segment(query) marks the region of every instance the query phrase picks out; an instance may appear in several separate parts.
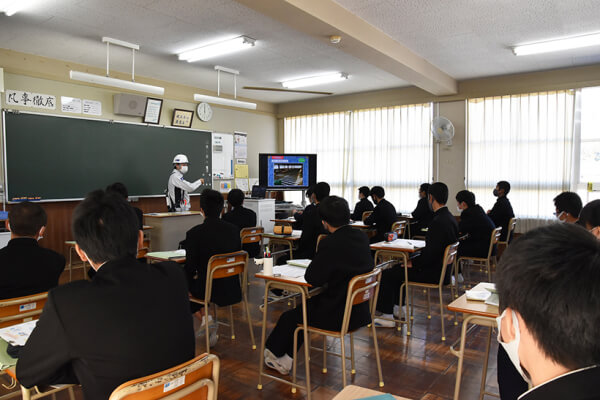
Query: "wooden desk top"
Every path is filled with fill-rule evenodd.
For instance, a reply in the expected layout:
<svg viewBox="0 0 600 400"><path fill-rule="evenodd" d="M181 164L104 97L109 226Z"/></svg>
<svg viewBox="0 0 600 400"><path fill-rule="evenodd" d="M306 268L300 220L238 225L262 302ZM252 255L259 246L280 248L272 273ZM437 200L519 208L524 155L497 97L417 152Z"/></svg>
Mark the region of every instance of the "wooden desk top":
<svg viewBox="0 0 600 400"><path fill-rule="evenodd" d="M351 226L358 229L373 229L376 227L374 226L365 225L362 221L355 221L350 224L350 226Z"/></svg>
<svg viewBox="0 0 600 400"><path fill-rule="evenodd" d="M157 218L176 217L180 217L192 215L202 215L202 213L198 211L185 211L183 212L168 212L152 213L148 213L144 214L143 213L144 217L151 218Z"/></svg>
<svg viewBox="0 0 600 400"><path fill-rule="evenodd" d="M348 385L332 399L334 400L352 400L359 399L367 397L371 397L386 394L382 392L353 385ZM411 400L404 397L397 396L393 396L394 399L401 400Z"/></svg>
<svg viewBox="0 0 600 400"><path fill-rule="evenodd" d="M276 223L292 223L296 222L295 218L291 217L284 219L272 219L269 221Z"/></svg>
<svg viewBox="0 0 600 400"><path fill-rule="evenodd" d="M371 244L370 247L373 250L395 251L399 251L409 253L413 253L419 251L425 247L425 241L417 240L397 239L392 242L387 242L383 241Z"/></svg>
<svg viewBox="0 0 600 400"><path fill-rule="evenodd" d="M150 252L145 255L145 258L153 261L157 261L161 262L166 261L171 261L182 264L186 262L186 256L176 252L177 251L165 251L161 252Z"/></svg>
<svg viewBox="0 0 600 400"><path fill-rule="evenodd" d="M142 230L150 230L155 228L152 226L147 225L143 225Z"/></svg>
<svg viewBox="0 0 600 400"><path fill-rule="evenodd" d="M291 241L296 241L300 240L301 234L302 231L296 231L296 230L290 235L283 235L271 233L266 233L262 236L265 238L276 239L283 239Z"/></svg>
<svg viewBox="0 0 600 400"><path fill-rule="evenodd" d="M466 294L463 294L462 296L450 303L447 307L449 311L457 312L481 316L486 317L495 318L499 316L499 309L497 306L489 305L482 301L467 300ZM484 290L482 283L477 285L471 290Z"/></svg>
<svg viewBox="0 0 600 400"><path fill-rule="evenodd" d="M255 273L255 277L262 279L283 283L292 284L305 287L311 287L313 286L306 282L304 276L295 278L295 277L278 276L270 275L266 275L261 272ZM296 268L302 268L301 266ZM277 266L273 267L276 268Z"/></svg>

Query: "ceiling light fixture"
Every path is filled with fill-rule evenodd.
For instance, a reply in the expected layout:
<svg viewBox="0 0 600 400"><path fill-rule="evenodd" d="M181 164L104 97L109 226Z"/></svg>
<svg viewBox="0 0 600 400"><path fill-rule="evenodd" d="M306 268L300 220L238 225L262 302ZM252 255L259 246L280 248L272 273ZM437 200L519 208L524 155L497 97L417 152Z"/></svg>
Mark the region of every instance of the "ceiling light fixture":
<svg viewBox="0 0 600 400"><path fill-rule="evenodd" d="M217 71L217 83L218 87L217 96L213 96L198 94L194 94L194 101L202 101L214 104L217 104L235 107L247 109L256 109L257 105L254 103L242 101L236 99L237 95L237 75L239 75L239 71L217 65L213 68ZM231 99L219 97L220 95L220 72L230 73L229 74L233 75L234 81L234 99Z"/></svg>
<svg viewBox="0 0 600 400"><path fill-rule="evenodd" d="M348 79L349 75L346 73L337 72L337 73L328 74L312 77L303 78L286 81L281 83L283 87L288 88L294 88L310 86L340 81Z"/></svg>
<svg viewBox="0 0 600 400"><path fill-rule="evenodd" d="M34 2L31 0L17 0L9 1L11 0L6 0L0 3L0 12L4 12L7 16L11 16L16 13L25 9Z"/></svg>
<svg viewBox="0 0 600 400"><path fill-rule="evenodd" d="M593 34L583 35L565 38L551 40L533 43L515 46L513 49L514 54L518 56L536 54L559 51L574 49L598 45L600 45L600 33L595 33Z"/></svg>
<svg viewBox="0 0 600 400"><path fill-rule="evenodd" d="M107 43L107 53L106 76L98 75L70 70L70 79L106 86L109 86L157 95L164 95L164 88L162 87L135 82L135 51L139 49L139 45L107 37L103 37L101 41ZM109 48L110 44L116 45L132 49L132 77L131 81L123 80L109 77Z"/></svg>
<svg viewBox="0 0 600 400"><path fill-rule="evenodd" d="M206 45L204 46L180 53L178 55L179 60L184 60L189 62L193 62L218 56L244 50L255 46L256 40L246 36L240 36L235 38L228 40Z"/></svg>

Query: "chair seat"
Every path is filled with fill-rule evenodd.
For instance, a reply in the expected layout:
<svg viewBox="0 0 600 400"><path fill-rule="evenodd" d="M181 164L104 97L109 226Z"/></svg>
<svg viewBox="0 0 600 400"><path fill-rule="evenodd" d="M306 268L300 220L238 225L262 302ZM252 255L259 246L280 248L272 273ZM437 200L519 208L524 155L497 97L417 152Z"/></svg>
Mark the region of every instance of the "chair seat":
<svg viewBox="0 0 600 400"><path fill-rule="evenodd" d="M436 289L439 287L439 283L426 283L420 282L408 281L408 285L411 286L415 286L428 288L432 288Z"/></svg>
<svg viewBox="0 0 600 400"><path fill-rule="evenodd" d="M337 336L341 335L341 331L324 330L326 329L317 328L312 326L308 326L308 331L313 332L325 335L332 336ZM352 330L348 329L348 334L356 332L356 331L361 328L359 328ZM297 327L303 327L303 325L301 324L297 324Z"/></svg>
<svg viewBox="0 0 600 400"><path fill-rule="evenodd" d="M485 257L472 257L462 256L457 260L461 261L462 260L466 260L482 262L486 262L489 260Z"/></svg>

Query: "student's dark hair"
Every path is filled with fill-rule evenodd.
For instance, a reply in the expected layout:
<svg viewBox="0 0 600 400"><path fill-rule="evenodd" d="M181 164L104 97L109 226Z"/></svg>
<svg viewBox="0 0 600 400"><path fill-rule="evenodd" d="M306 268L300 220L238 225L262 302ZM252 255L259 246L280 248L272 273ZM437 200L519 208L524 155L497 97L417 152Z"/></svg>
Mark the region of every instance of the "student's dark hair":
<svg viewBox="0 0 600 400"><path fill-rule="evenodd" d="M308 187L306 191L306 197L308 198L312 197L311 196L314 192L314 185L312 185Z"/></svg>
<svg viewBox="0 0 600 400"><path fill-rule="evenodd" d="M370 195L370 191L369 187L365 186L363 186L359 188L359 193L366 197L368 197Z"/></svg>
<svg viewBox="0 0 600 400"><path fill-rule="evenodd" d="M46 226L47 222L47 215L43 208L38 204L30 202L21 202L11 206L8 215L11 232L19 236L35 236L43 226Z"/></svg>
<svg viewBox="0 0 600 400"><path fill-rule="evenodd" d="M328 183L324 182L318 182L314 187L314 193L316 198L318 202L320 202L324 199L329 196L330 192L330 186Z"/></svg>
<svg viewBox="0 0 600 400"><path fill-rule="evenodd" d="M228 195L227 199L229 204L234 207L238 207L242 205L244 200L245 195L244 194L242 190L238 189L232 189L228 194Z"/></svg>
<svg viewBox="0 0 600 400"><path fill-rule="evenodd" d="M431 185L428 183L422 183L419 188L419 192L425 192L427 194Z"/></svg>
<svg viewBox="0 0 600 400"><path fill-rule="evenodd" d="M512 242L503 255L498 268L496 286L499 293L501 311L508 307L519 313L542 350L552 360L572 370L600 363L600 342L597 337L600 324L600 292L597 287L600 280L600 242L592 235L576 224L554 224L530 231Z"/></svg>
<svg viewBox="0 0 600 400"><path fill-rule="evenodd" d="M319 203L319 213L323 221L324 221L333 227L340 227L349 223L350 213L348 204L346 200L337 196L329 196Z"/></svg>
<svg viewBox="0 0 600 400"><path fill-rule="evenodd" d="M466 190L460 190L456 195L456 201L460 203L461 202L465 202L469 208L475 206L476 202L474 193L470 191Z"/></svg>
<svg viewBox="0 0 600 400"><path fill-rule="evenodd" d="M370 193L372 197L373 195L377 196L379 198L384 198L385 196L385 191L383 187L379 186L375 186L371 189Z"/></svg>
<svg viewBox="0 0 600 400"><path fill-rule="evenodd" d="M436 200L439 204L444 205L447 203L449 191L447 185L442 182L436 182L431 184L429 189L428 194L432 196L434 200Z"/></svg>
<svg viewBox="0 0 600 400"><path fill-rule="evenodd" d="M589 226L593 227L600 226L600 199L597 199L590 202L582 209L579 216L579 220L582 226Z"/></svg>
<svg viewBox="0 0 600 400"><path fill-rule="evenodd" d="M93 262L104 262L125 257L136 257L137 249L139 221L134 210L120 194L98 190L88 194L84 200L74 209L72 221L72 229L75 241Z"/></svg>
<svg viewBox="0 0 600 400"><path fill-rule="evenodd" d="M219 217L224 205L224 199L221 193L215 190L211 189L204 189L200 196L200 205L206 217Z"/></svg>
<svg viewBox="0 0 600 400"><path fill-rule="evenodd" d="M115 193L119 194L126 199L128 199L128 191L126 187L123 183L119 182L116 182L106 187L106 192L109 193Z"/></svg>
<svg viewBox="0 0 600 400"><path fill-rule="evenodd" d="M510 192L511 186L509 182L505 181L499 181L497 184L498 188L504 190L504 194L506 195Z"/></svg>
<svg viewBox="0 0 600 400"><path fill-rule="evenodd" d="M559 194L553 199L555 207L559 212L566 212L577 218L582 210L582 201L580 197L577 193L567 191Z"/></svg>

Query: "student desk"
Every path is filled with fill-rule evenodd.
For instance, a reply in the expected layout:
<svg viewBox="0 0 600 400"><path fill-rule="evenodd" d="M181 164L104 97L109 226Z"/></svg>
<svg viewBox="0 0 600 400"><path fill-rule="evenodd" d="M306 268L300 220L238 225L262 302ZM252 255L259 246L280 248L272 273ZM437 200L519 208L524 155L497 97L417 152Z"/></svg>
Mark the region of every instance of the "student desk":
<svg viewBox="0 0 600 400"><path fill-rule="evenodd" d="M355 221L350 224L351 227L359 229L373 229L375 225L371 226L364 224L364 222L360 221Z"/></svg>
<svg viewBox="0 0 600 400"><path fill-rule="evenodd" d="M307 283L303 276L298 278L287 277L283 276L264 275L262 271L255 274L255 277L265 280L265 285L263 311L262 329L259 364L259 378L257 388L262 390L262 376L267 377L272 379L292 386L292 392L295 393L297 388L304 388L307 392L307 400L311 399L309 352L310 343L309 340L306 303L307 298L315 294L315 291L309 292L311 285ZM300 385L294 381L289 381L277 376L264 372L264 355L266 336L266 325L268 309L268 294L270 289L282 289L299 293L301 297L303 320L304 349L305 363L306 386Z"/></svg>
<svg viewBox="0 0 600 400"><path fill-rule="evenodd" d="M289 218L281 219L271 219L271 223L272 222L276 225L290 225L297 221L295 219L294 217L287 217Z"/></svg>
<svg viewBox="0 0 600 400"><path fill-rule="evenodd" d="M185 239L186 232L193 227L204 222L204 216L199 212L195 211L187 211L185 212L150 213L144 214L146 224L153 228L152 237L152 249L156 251L169 251L167 250L178 248L179 242Z"/></svg>
<svg viewBox="0 0 600 400"><path fill-rule="evenodd" d="M459 395L465 346L467 331L467 327L469 323L477 325L490 327L487 340L486 353L480 389L479 399L481 400L485 394L498 396L495 394L485 392L485 387L492 329L497 326L496 322L496 318L499 314L499 310L497 306L489 305L481 301L475 301L467 300L465 293L447 306L450 311L463 313L463 321L460 340L460 346L458 351L454 349L454 344L450 347L450 351L458 358L458 362L454 396L454 400L459 400ZM472 289L475 290L485 290L481 282Z"/></svg>
<svg viewBox="0 0 600 400"><path fill-rule="evenodd" d="M385 242L385 241L374 243L370 245L371 250L375 251L374 260L376 266L380 257L387 257L400 259L404 267L405 277L405 282L408 282L408 260L410 256L424 248L426 244L425 241L417 240L397 239L391 242ZM407 328L407 336L411 336L410 327L409 298L408 288L406 288L405 293L405 321L399 320L401 324L406 324ZM401 326L398 326L398 330L401 330Z"/></svg>
<svg viewBox="0 0 600 400"><path fill-rule="evenodd" d="M267 233L263 235L263 238L268 239L268 245L282 245L289 248L282 250L277 251L270 253L273 255L277 255L289 252L290 256L290 259L293 259L293 250L300 239L302 232L301 230L294 230L291 235L282 235L271 233Z"/></svg>
<svg viewBox="0 0 600 400"><path fill-rule="evenodd" d="M186 255L174 250L173 251L151 252L147 253L145 257L150 263L157 262L171 261L180 264L184 264L186 260Z"/></svg>
<svg viewBox="0 0 600 400"><path fill-rule="evenodd" d="M385 393L378 391L354 385L348 385L331 400L352 400L365 398L384 395ZM411 400L404 397L397 396L393 396L394 399L401 400Z"/></svg>

